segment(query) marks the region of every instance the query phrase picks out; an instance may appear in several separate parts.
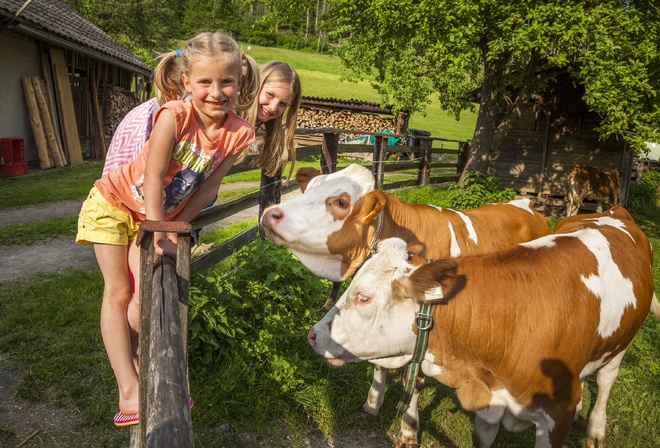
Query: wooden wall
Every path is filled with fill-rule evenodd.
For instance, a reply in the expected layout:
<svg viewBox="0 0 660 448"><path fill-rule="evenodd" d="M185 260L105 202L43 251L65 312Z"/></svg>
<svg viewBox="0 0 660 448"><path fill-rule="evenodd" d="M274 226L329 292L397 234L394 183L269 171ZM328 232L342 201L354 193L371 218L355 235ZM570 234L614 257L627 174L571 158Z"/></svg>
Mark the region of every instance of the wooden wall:
<svg viewBox="0 0 660 448"><path fill-rule="evenodd" d="M614 169L622 173L629 169L629 152L624 141L613 138L600 142L594 129L599 123L598 117L588 111L583 101L580 89L573 86L570 80L564 79L553 85L543 94L537 95L535 105L531 104L493 156L493 160L488 174L500 179L502 187L509 187L521 193L535 195L545 198L556 198L563 200L566 193L566 175L573 165L582 164Z"/></svg>

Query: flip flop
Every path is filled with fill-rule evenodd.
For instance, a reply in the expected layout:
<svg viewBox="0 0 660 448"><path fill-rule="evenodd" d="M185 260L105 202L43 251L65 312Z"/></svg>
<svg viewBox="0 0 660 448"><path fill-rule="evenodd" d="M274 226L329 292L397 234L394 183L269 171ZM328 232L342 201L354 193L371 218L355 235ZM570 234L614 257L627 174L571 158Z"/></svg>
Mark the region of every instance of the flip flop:
<svg viewBox="0 0 660 448"><path fill-rule="evenodd" d="M120 411L114 416L113 420L114 424L119 427L125 426L134 425L139 423L139 414L137 413L126 415ZM193 407L195 402L192 396L188 398L189 409Z"/></svg>
<svg viewBox="0 0 660 448"><path fill-rule="evenodd" d="M126 415L120 411L114 416L113 420L114 424L119 427L125 426L134 425L139 423L139 414L137 413Z"/></svg>

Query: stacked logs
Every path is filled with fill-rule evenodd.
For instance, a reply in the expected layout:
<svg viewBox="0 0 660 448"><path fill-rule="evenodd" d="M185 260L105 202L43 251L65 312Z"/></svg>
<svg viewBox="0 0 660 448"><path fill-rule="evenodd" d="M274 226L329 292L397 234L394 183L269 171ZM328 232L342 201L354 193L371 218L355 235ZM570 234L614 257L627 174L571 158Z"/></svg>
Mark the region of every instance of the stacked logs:
<svg viewBox="0 0 660 448"><path fill-rule="evenodd" d="M106 99L104 123L104 133L108 146L117 127L126 114L141 103L133 92L129 92L124 89L114 87L110 89Z"/></svg>
<svg viewBox="0 0 660 448"><path fill-rule="evenodd" d="M365 132L378 132L387 129L391 131L395 131L395 119L392 117L387 118L376 114L356 113L344 110L330 110L322 109L300 108L297 123L297 127L310 129L319 128L331 128L351 130L359 130ZM361 135L343 133L341 136L341 143L348 141Z"/></svg>

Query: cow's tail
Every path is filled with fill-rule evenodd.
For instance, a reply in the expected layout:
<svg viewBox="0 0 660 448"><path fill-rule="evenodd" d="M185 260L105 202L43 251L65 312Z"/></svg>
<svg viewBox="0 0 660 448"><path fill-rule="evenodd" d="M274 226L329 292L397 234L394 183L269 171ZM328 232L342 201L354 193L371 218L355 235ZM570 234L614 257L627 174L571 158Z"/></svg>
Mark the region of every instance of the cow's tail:
<svg viewBox="0 0 660 448"><path fill-rule="evenodd" d="M651 309L656 318L660 320L660 303L657 298L656 294L654 292L653 301L652 299Z"/></svg>

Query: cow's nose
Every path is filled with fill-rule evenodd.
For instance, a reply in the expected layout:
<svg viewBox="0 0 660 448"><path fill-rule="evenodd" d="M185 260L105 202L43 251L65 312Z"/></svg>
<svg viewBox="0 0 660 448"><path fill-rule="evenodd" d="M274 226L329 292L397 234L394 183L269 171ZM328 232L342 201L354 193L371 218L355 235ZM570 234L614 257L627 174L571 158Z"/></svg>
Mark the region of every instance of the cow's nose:
<svg viewBox="0 0 660 448"><path fill-rule="evenodd" d="M316 333L313 327L309 330L307 338L309 343L312 348L315 347L316 341Z"/></svg>
<svg viewBox="0 0 660 448"><path fill-rule="evenodd" d="M263 227L271 228L275 225L280 221L281 221L284 216L284 212L278 207L274 207L266 210L262 217L261 223Z"/></svg>

